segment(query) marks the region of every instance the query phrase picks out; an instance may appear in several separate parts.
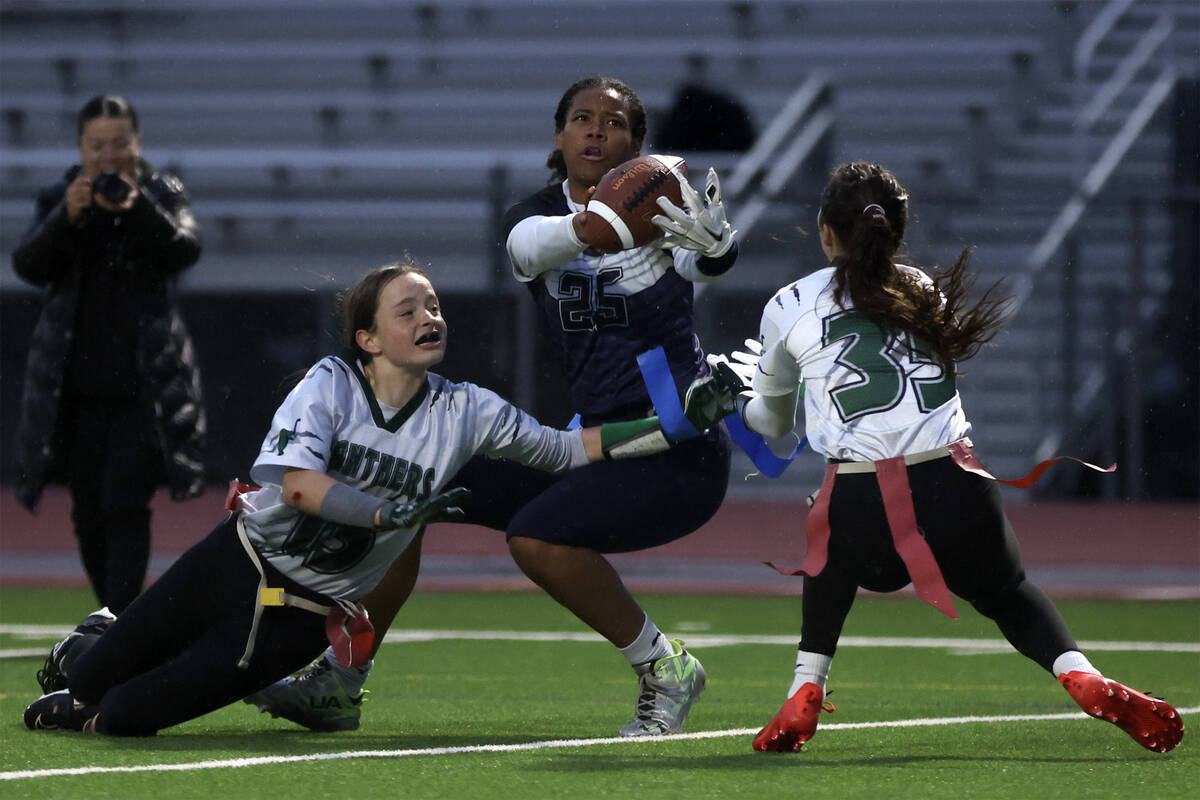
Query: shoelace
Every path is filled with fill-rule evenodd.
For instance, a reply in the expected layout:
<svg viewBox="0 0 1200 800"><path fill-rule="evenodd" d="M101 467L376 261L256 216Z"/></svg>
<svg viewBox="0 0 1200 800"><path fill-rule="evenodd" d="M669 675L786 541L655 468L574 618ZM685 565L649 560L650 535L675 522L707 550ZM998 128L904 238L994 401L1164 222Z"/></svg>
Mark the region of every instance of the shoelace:
<svg viewBox="0 0 1200 800"><path fill-rule="evenodd" d="M297 679L297 683L311 682L319 679L332 670L332 666L325 660L321 659L312 670L308 671L301 677Z"/></svg>
<svg viewBox="0 0 1200 800"><path fill-rule="evenodd" d="M317 682L325 675L333 671L333 667L326 659L322 658L316 664L313 669L307 672L301 677L296 679L295 686L304 683ZM357 696L353 696L345 687L340 679L336 682L352 705L358 705L362 703L369 691L362 688Z"/></svg>
<svg viewBox="0 0 1200 800"><path fill-rule="evenodd" d="M635 715L636 719L642 721L655 721L651 713L655 710L655 701L656 693L650 689L644 689L638 698Z"/></svg>

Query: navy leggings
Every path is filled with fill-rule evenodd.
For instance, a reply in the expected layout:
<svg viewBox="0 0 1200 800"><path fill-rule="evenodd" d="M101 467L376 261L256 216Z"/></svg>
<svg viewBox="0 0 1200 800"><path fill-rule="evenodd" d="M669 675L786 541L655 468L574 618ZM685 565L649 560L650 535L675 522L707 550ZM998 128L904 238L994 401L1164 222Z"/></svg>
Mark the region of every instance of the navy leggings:
<svg viewBox="0 0 1200 800"><path fill-rule="evenodd" d="M935 557L950 591L967 601L983 615L995 621L1008 641L1020 652L1049 671L1056 656L1077 647L1056 607L1037 586L1026 579L1016 539L1005 515L997 483L962 470L947 457L907 468L918 527ZM827 565L818 576L804 578L801 650L832 655L859 586L877 592L892 592L911 582L907 570L894 547L875 473L837 475L829 506L830 534Z"/></svg>
<svg viewBox="0 0 1200 800"><path fill-rule="evenodd" d="M327 644L322 615L291 607L264 607L253 655L247 670L236 666L247 644L260 577L238 539L232 513L205 538L181 555L166 573L141 594L69 669L69 689L76 700L101 706L96 730L111 735L144 736L226 706L305 666L322 652ZM330 600L289 580L263 560L269 586L282 586L286 591L328 605Z"/></svg>
<svg viewBox="0 0 1200 800"><path fill-rule="evenodd" d="M730 474L730 443L721 426L650 457L595 462L557 476L504 460L475 456L446 486L471 488L472 498L464 505L465 521L506 532L508 538L519 536L609 553L638 551L670 542L698 529L713 516L723 500Z"/></svg>

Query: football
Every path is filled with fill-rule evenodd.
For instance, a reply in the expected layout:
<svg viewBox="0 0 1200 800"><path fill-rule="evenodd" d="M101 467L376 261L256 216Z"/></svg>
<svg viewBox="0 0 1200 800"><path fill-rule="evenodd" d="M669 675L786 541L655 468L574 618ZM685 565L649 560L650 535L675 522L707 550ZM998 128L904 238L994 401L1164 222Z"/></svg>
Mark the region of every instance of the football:
<svg viewBox="0 0 1200 800"><path fill-rule="evenodd" d="M662 231L651 223L652 216L662 213L656 201L659 196L666 196L677 206L683 207L681 183L687 180L686 162L678 156L651 154L632 159L611 170L602 177L586 207L583 238L594 248L606 253L614 253L646 245L663 235Z"/></svg>

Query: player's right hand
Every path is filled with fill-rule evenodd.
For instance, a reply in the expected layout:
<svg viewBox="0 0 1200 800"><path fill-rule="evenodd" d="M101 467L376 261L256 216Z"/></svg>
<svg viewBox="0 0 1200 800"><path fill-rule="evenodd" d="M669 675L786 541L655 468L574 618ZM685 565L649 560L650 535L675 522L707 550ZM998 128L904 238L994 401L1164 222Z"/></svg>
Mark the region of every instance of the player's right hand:
<svg viewBox="0 0 1200 800"><path fill-rule="evenodd" d="M763 353L762 345L757 339L745 339L743 345L746 351L731 351L729 365L747 385L751 385L760 359Z"/></svg>
<svg viewBox="0 0 1200 800"><path fill-rule="evenodd" d="M392 502L381 508L379 516L380 521L379 528L383 530L413 528L433 522L454 520L466 516L459 504L470 497L471 492L467 488L459 487L426 498L403 504Z"/></svg>

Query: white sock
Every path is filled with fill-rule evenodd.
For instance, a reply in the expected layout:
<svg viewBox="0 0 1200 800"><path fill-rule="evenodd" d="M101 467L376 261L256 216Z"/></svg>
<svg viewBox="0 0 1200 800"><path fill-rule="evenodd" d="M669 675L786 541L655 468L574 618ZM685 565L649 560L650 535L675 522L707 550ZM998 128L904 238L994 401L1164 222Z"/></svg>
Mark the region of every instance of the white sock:
<svg viewBox="0 0 1200 800"><path fill-rule="evenodd" d="M787 695L789 699L806 683L814 683L824 690L828 673L832 660L831 656L798 650L795 671L795 677Z"/></svg>
<svg viewBox="0 0 1200 800"><path fill-rule="evenodd" d="M1056 679L1066 672L1077 671L1100 675L1100 671L1093 666L1084 654L1074 649L1060 654L1055 660L1052 666L1052 671Z"/></svg>
<svg viewBox="0 0 1200 800"><path fill-rule="evenodd" d="M329 646L325 652L325 657L331 667L337 671L349 691L353 694L363 687L373 665L373 659L360 667L348 667L342 664L337 658L333 647Z"/></svg>
<svg viewBox="0 0 1200 800"><path fill-rule="evenodd" d="M619 649L632 666L647 664L666 656L672 655L674 651L670 643L647 614L641 631L632 643Z"/></svg>

